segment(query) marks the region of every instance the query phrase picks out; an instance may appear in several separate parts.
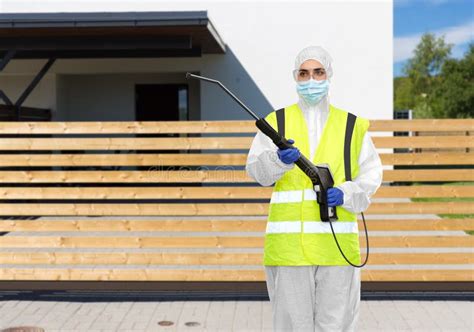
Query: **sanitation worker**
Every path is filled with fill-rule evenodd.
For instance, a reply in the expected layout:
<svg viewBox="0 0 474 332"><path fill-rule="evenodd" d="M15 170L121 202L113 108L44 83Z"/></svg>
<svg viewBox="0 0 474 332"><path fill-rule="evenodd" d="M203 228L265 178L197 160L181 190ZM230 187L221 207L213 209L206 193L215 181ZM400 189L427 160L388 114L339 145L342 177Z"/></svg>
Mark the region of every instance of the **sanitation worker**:
<svg viewBox="0 0 474 332"><path fill-rule="evenodd" d="M273 127L293 142L293 149L279 150L268 137L259 130L252 143L247 160L246 170L249 175L264 187L275 183L270 203L264 246L264 265L268 292L272 308L273 326L276 331L354 331L358 320L361 282L360 269L352 266L343 258L334 240L329 223L321 221L318 205L311 181L294 163L302 153L315 164L324 163L329 165L335 181L334 187L327 191L328 205L336 209L338 217L332 224L342 250L350 262L357 265L361 263L357 214L367 209L370 203L370 198L382 183L382 164L368 133L369 121L355 116L330 104L329 93L333 72L332 59L326 50L318 46L311 46L302 50L296 57L293 75L299 100L295 104L270 113L265 118Z"/></svg>

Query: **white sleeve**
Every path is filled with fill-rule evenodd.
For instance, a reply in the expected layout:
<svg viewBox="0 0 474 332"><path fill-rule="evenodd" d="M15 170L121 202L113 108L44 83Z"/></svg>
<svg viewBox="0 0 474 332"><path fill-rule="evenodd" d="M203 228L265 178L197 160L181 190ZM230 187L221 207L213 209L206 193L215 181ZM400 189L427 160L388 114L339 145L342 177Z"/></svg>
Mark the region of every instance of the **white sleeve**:
<svg viewBox="0 0 474 332"><path fill-rule="evenodd" d="M365 211L371 203L370 198L380 186L382 182L383 170L382 163L368 132L365 133L362 145L358 160L359 168L359 175L351 181L347 181L337 186L344 194L344 202L342 206L345 209L351 212L358 213Z"/></svg>
<svg viewBox="0 0 474 332"><path fill-rule="evenodd" d="M254 138L247 158L246 169L247 174L263 186L270 186L283 176L285 172L292 169L295 165L294 163L288 164L283 163L278 157L277 152L278 148L268 137L259 130Z"/></svg>

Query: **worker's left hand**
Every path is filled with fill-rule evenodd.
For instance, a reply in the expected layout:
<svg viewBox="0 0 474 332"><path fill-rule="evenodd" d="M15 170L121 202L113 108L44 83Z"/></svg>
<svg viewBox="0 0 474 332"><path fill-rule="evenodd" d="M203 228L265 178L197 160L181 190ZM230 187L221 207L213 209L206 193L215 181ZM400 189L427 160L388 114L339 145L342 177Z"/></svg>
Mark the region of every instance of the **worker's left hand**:
<svg viewBox="0 0 474 332"><path fill-rule="evenodd" d="M328 206L331 207L342 205L344 201L343 197L344 195L342 191L342 190L339 189L334 187L333 188L329 188L327 191L327 196Z"/></svg>

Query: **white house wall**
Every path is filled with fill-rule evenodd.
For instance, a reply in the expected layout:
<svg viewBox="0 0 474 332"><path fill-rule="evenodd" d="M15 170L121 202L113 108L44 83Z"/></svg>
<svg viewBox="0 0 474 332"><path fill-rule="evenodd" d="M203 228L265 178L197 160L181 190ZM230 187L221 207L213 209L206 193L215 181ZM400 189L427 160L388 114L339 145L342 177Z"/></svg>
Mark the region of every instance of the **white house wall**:
<svg viewBox="0 0 474 332"><path fill-rule="evenodd" d="M300 49L311 44L323 45L331 54L334 60L334 75L331 85L331 100L334 105L368 118L387 119L392 117L393 104L392 43L392 1L314 1L310 2L292 1L246 1L192 2L178 1L39 1L3 0L2 12L171 11L206 10L215 27L227 45L227 53L223 55L205 55L201 58L121 59L58 59L23 106L50 107L66 107L64 115L84 111L79 108L88 107L101 95L107 95L116 100L95 105L121 115L123 119L128 119L133 112L133 101L119 98L133 98L133 83L143 82L158 83L161 73L180 73L173 78L178 81L185 71L192 71L221 80L259 115L264 115L272 110L288 105L297 100L291 73L295 56ZM247 115L227 96L215 86L202 83L200 94L193 99L200 100L201 120L225 119L248 119ZM0 75L0 87L10 96L18 96L46 60L12 60ZM120 78L117 82L103 80L112 76L106 74L113 74ZM71 89L74 93L74 100L62 94ZM72 81L75 74L84 75L76 82ZM93 90L87 86L92 82L96 83Z"/></svg>

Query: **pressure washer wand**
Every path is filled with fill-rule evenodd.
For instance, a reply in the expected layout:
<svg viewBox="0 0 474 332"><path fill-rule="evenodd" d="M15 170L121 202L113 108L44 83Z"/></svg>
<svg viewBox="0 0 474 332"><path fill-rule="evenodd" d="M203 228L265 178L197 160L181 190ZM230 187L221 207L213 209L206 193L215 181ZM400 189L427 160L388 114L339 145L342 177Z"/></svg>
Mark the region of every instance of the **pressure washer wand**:
<svg viewBox="0 0 474 332"><path fill-rule="evenodd" d="M333 187L334 181L328 165L325 164L315 165L302 154L295 163L311 180L317 196L317 201L320 206L320 215L322 221L337 221L337 215L335 207L329 207L327 201L327 189ZM264 118L260 118L253 112L229 90L220 82L216 80L201 76L187 73L185 78L195 78L219 85L230 96L256 120L256 125L265 135L269 137L278 148L283 149L288 149L294 146L284 137L279 134Z"/></svg>

